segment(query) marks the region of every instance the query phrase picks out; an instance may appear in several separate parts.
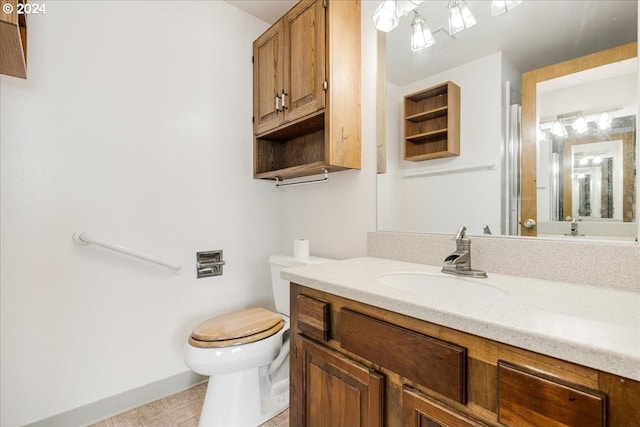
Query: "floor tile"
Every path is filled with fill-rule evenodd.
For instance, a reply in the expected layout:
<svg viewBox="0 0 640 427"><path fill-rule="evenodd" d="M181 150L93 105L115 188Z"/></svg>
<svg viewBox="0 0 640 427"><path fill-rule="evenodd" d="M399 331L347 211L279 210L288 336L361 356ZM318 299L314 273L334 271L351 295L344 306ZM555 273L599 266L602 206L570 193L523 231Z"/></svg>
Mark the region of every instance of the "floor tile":
<svg viewBox="0 0 640 427"><path fill-rule="evenodd" d="M142 406L94 424L89 427L197 427L200 413L206 390L206 383L204 383L154 402ZM288 427L289 410L287 410L259 427Z"/></svg>

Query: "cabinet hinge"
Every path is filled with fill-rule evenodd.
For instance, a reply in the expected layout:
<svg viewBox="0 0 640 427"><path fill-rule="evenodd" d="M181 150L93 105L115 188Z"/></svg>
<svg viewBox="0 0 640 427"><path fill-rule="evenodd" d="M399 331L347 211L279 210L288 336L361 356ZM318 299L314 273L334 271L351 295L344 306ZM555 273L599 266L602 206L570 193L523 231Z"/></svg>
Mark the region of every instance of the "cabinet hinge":
<svg viewBox="0 0 640 427"><path fill-rule="evenodd" d="M325 10L328 6L328 0L323 0L323 8L325 8Z"/></svg>
<svg viewBox="0 0 640 427"><path fill-rule="evenodd" d="M326 79L323 83L323 90L326 91L327 91L328 87L328 83Z"/></svg>
<svg viewBox="0 0 640 427"><path fill-rule="evenodd" d="M252 56L251 59L252 65L254 62L254 56Z"/></svg>

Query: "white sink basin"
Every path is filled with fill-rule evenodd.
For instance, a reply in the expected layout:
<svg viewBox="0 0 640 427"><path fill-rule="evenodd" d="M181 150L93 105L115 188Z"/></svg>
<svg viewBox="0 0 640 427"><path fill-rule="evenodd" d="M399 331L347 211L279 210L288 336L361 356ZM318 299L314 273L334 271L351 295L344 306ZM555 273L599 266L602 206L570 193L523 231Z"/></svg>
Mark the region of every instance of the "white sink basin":
<svg viewBox="0 0 640 427"><path fill-rule="evenodd" d="M508 296L507 292L489 285L481 282L487 279L472 279L439 273L402 272L398 273L389 273L378 277L378 282L383 285L392 288L417 294L444 298L464 300L475 300L494 301L498 299L502 299Z"/></svg>

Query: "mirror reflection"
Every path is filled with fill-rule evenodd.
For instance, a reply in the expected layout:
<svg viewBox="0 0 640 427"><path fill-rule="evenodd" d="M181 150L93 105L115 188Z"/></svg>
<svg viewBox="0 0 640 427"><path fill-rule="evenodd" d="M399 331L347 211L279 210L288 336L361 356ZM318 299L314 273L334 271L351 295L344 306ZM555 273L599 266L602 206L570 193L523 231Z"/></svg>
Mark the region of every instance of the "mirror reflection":
<svg viewBox="0 0 640 427"><path fill-rule="evenodd" d="M538 83L536 93L539 122L537 141L538 164L537 168L538 224L538 235L604 236L632 240L636 237L635 220L635 132L637 112L637 57ZM571 226L556 222L571 221Z"/></svg>
<svg viewBox="0 0 640 427"><path fill-rule="evenodd" d="M591 73L549 81L539 87L534 140L538 150L520 155L520 104L524 103L521 77L523 73L635 41L637 37L637 2L615 1L579 1L523 2L515 8L498 16L491 16L490 2L468 1L467 5L477 19L477 24L451 37L447 27L447 1L425 1L416 9L428 25L436 43L422 50L412 52L411 31L415 12L400 16L397 27L387 34L386 139L386 173L378 174L378 229L384 231L450 233L464 223L471 234L534 235L563 238L574 237L635 240L638 233L636 210L637 189L629 171L635 168L637 152L635 129L637 110L637 59L607 74L594 66ZM419 161L405 161L403 97L442 84L449 81L460 86L460 155ZM532 168L533 196L527 195L519 180L522 170ZM555 121L560 121L569 135L562 141L551 133ZM534 232L527 234L522 224L532 219ZM616 223L620 229L603 231L605 223ZM562 101L561 95L569 93L568 101ZM615 95L610 87L616 87L621 96ZM597 234L592 223L598 223ZM531 215L525 210L533 206Z"/></svg>
<svg viewBox="0 0 640 427"><path fill-rule="evenodd" d="M536 168L527 162L521 171L523 196L523 216L533 219L530 227L523 227L523 235L557 236L634 241L637 235L635 204L637 190L635 185L637 94L637 43L631 43L528 72L523 75L523 156L536 154Z"/></svg>

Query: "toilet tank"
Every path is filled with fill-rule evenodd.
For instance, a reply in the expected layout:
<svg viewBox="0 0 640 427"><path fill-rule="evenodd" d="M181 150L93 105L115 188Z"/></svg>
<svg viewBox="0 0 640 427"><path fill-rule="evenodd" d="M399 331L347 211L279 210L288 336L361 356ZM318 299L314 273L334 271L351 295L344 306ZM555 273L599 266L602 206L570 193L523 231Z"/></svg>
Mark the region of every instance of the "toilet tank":
<svg viewBox="0 0 640 427"><path fill-rule="evenodd" d="M293 256L279 255L273 255L269 258L274 298L277 311L283 315L290 316L290 285L288 281L284 280L279 276L282 269L295 266L323 263L334 261L330 259L310 256L305 258L294 258Z"/></svg>

